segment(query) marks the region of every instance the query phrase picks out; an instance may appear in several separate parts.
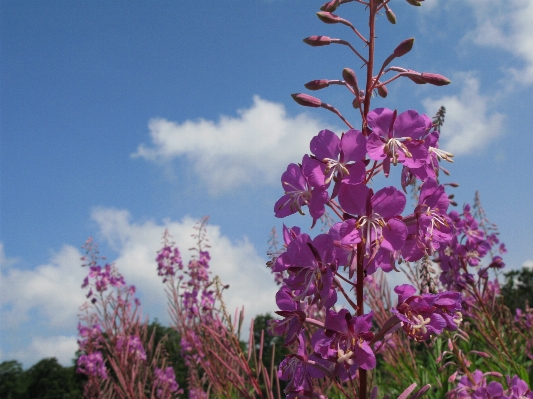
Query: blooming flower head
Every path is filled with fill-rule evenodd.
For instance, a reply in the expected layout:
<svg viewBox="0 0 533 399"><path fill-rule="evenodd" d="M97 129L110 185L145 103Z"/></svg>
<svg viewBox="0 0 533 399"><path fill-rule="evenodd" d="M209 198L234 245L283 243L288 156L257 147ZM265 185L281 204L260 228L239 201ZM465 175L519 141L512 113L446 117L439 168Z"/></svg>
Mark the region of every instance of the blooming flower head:
<svg viewBox="0 0 533 399"><path fill-rule="evenodd" d="M330 310L326 311L325 330L318 330L313 337L313 346L316 353L321 355L325 359L332 361L335 365L335 371L340 376L342 380L347 380L353 378L357 369L360 368L367 370L373 369L376 365L376 359L373 351L369 344L374 335L371 331L373 312L362 316L352 316L347 309L341 309L338 313Z"/></svg>
<svg viewBox="0 0 533 399"><path fill-rule="evenodd" d="M283 173L281 180L285 193L275 204L274 208L275 216L281 218L291 215L297 212L303 215L304 213L302 209L303 206L308 206L310 214L313 219L313 226L319 218L323 215L325 210L324 206L327 202L329 198L326 185L320 186L312 187L308 181L308 177L304 175L305 166L311 159L306 155L302 162L302 166L294 164L288 165L286 172Z"/></svg>
<svg viewBox="0 0 533 399"><path fill-rule="evenodd" d="M394 165L402 162L403 165L414 169L419 168L427 162L428 154L428 150L424 145L423 137L428 133L432 125L431 119L425 115L420 115L414 110L409 110L397 115L397 112L384 108L379 108L369 112L367 118L369 129L373 132L368 136L367 149L369 158L378 161L383 160L383 171L387 177L389 174L391 161Z"/></svg>
<svg viewBox="0 0 533 399"><path fill-rule="evenodd" d="M392 186L383 188L374 194L372 190L363 184L342 184L339 193L339 201L344 210L353 215L359 215L356 224L362 240L365 244L365 268L368 274L373 274L379 265L386 273L394 269L394 262L390 254L401 249L407 237L407 228L399 215L404 210L406 203L405 195L400 191Z"/></svg>
<svg viewBox="0 0 533 399"><path fill-rule="evenodd" d="M394 290L398 295L398 305L391 310L400 320L403 324L402 329L413 339L417 341L427 340L433 334L440 334L443 329L455 330L462 319L459 311L461 308L461 298L459 293L446 292L438 294L425 294L421 296L415 296L416 288L405 283L404 285L396 286Z"/></svg>

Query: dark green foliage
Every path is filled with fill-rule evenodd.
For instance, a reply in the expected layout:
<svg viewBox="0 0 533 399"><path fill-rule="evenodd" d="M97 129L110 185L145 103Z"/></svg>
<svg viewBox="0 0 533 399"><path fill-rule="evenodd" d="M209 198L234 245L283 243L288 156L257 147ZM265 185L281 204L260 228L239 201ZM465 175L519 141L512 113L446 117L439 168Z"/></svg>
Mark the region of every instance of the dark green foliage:
<svg viewBox="0 0 533 399"><path fill-rule="evenodd" d="M26 371L22 371L22 365L16 361L7 361L0 364L0 397L4 399L38 399L73 399L82 398L83 386L83 379L75 373L75 367L64 367L59 364L56 358L47 358L41 360Z"/></svg>
<svg viewBox="0 0 533 399"><path fill-rule="evenodd" d="M501 288L501 292L504 299L504 304L510 309L513 314L515 313L515 309L519 308L525 310L526 301L530 307L533 307L533 269L524 267L520 270L515 270L505 273L506 280L505 285Z"/></svg>
<svg viewBox="0 0 533 399"><path fill-rule="evenodd" d="M13 359L12 361L6 361L0 364L0 398L13 399L23 398L25 393L24 379L22 378L23 374L22 365Z"/></svg>

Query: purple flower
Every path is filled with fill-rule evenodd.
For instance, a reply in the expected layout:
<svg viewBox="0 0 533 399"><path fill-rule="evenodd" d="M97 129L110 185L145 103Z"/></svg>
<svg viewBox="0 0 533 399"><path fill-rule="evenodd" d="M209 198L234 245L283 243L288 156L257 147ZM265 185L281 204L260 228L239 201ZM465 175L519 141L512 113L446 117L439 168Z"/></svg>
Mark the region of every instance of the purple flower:
<svg viewBox="0 0 533 399"><path fill-rule="evenodd" d="M77 372L85 375L90 376L98 377L104 380L108 378L107 371L104 362L103 358L102 353L97 351L92 353L88 354L81 355L78 359L77 364Z"/></svg>
<svg viewBox="0 0 533 399"><path fill-rule="evenodd" d="M368 125L372 132L368 137L367 148L369 158L378 161L383 159L383 169L385 176L389 175L391 161L395 165L400 162L406 167L415 169L421 167L426 163L428 156L428 150L424 145L423 137L428 133L432 125L431 119L425 115L420 115L414 110L409 110L404 112L397 116L397 112L384 108L379 108L369 112L367 117Z"/></svg>
<svg viewBox="0 0 533 399"><path fill-rule="evenodd" d="M344 222L337 223L331 227L328 233L334 240L335 250L335 255L338 265L341 266L349 267L349 278L352 278L355 271L356 262L354 261L356 252L357 245L361 240L361 236L357 228L355 219L349 219Z"/></svg>
<svg viewBox="0 0 533 399"><path fill-rule="evenodd" d="M285 318L282 320L270 320L270 324L267 331L272 335L279 336L285 336L284 345L289 345L297 339L299 335L306 318L306 314L303 310L300 301L294 299L291 290L284 286L276 293L276 302L280 310L275 312L277 314Z"/></svg>
<svg viewBox="0 0 533 399"><path fill-rule="evenodd" d="M118 352L126 353L134 358L142 360L146 360L146 353L144 349L143 345L139 337L135 335L132 335L127 337L121 336L117 337L116 348Z"/></svg>
<svg viewBox="0 0 533 399"><path fill-rule="evenodd" d="M380 266L386 273L394 269L394 260L392 256L392 252L400 250L403 246L407 237L407 228L400 218L406 204L406 199L404 194L392 186L383 188L375 194L366 186L362 184L342 184L339 193L339 201L344 210L353 215L359 215L356 225L360 232L362 240L365 244L365 268L368 274L372 274Z"/></svg>
<svg viewBox="0 0 533 399"><path fill-rule="evenodd" d="M403 257L408 261L416 261L422 258L425 254L430 255L452 239L453 233L453 223L447 214L447 210L449 206L449 199L444 189L444 186L440 185L433 179L428 179L423 184L420 191L419 202L413 215L404 219L408 227L408 235L407 240L402 250Z"/></svg>
<svg viewBox="0 0 533 399"><path fill-rule="evenodd" d="M329 185L332 179L336 182L333 191L332 198L337 197L340 181L347 179L353 183L359 183L363 181L364 177L365 167L363 162L358 162L364 159L366 152L366 138L360 131L352 129L342 135L340 139L336 134L328 130L323 130L311 140L310 148L313 155L309 161L304 166L304 174L309 177L309 181L313 187L318 187L324 185Z"/></svg>
<svg viewBox="0 0 533 399"><path fill-rule="evenodd" d="M373 312L362 316L352 316L347 309L341 309L338 313L328 310L326 313L325 326L326 330L319 330L314 334L312 342L313 347L316 353L335 364L335 372L340 376L343 381L353 378L357 369L360 368L367 370L373 369L376 365L376 360L375 355L369 344L375 335L371 332Z"/></svg>
<svg viewBox="0 0 533 399"><path fill-rule="evenodd" d="M308 206L310 214L313 219L313 227L316 222L324 213L324 206L329 199L326 186L318 186L313 188L309 183L307 177L303 174L302 169L310 159L306 154L302 162L302 166L291 163L283 174L281 180L285 193L276 203L274 207L275 217L282 218L298 212L303 215L302 206Z"/></svg>
<svg viewBox="0 0 533 399"><path fill-rule="evenodd" d="M278 272L286 269L289 275L284 281L287 287L295 292L295 300L301 300L308 297L314 297L311 303L319 303L320 306L331 307L336 303L337 297L336 291L333 287L333 273L337 268L334 255L335 249L332 238L326 234L322 234L316 237L312 240L307 234L301 234L292 241L288 246L286 252L281 255L276 263L274 271Z"/></svg>
<svg viewBox="0 0 533 399"><path fill-rule="evenodd" d="M156 393L158 398L166 398L171 397L171 394L182 394L184 390L179 389L179 385L176 381L174 371L172 367L168 367L164 370L157 367L156 366L154 374L154 386L156 389Z"/></svg>
<svg viewBox="0 0 533 399"><path fill-rule="evenodd" d="M437 312L437 307L432 304L440 299L440 295L425 294L424 296L415 296L416 288L405 283L404 285L396 286L394 290L398 295L398 302L397 307L390 310L400 319L403 324L402 328L411 338L417 341L421 341L429 339L432 334L440 334L444 328L448 325L447 320L441 315L442 311ZM452 300L448 301L444 301L443 306L453 306Z"/></svg>
<svg viewBox="0 0 533 399"><path fill-rule="evenodd" d="M279 379L289 381L284 391L288 397L297 398L311 397L313 393L313 386L311 378L321 378L325 376L324 370L313 366L320 362L314 357L310 358L307 354L305 338L302 332L299 337L299 343L297 353L288 355L280 364L278 374Z"/></svg>
<svg viewBox="0 0 533 399"><path fill-rule="evenodd" d="M509 388L509 399L533 399L533 391L530 390L526 382L522 380L516 375L512 379L507 376L507 381Z"/></svg>

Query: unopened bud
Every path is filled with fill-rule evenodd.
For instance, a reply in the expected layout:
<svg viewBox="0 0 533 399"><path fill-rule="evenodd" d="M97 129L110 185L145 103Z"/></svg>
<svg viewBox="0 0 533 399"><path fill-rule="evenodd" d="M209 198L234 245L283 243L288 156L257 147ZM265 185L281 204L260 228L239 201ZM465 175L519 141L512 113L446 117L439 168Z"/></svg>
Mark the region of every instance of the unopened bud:
<svg viewBox="0 0 533 399"><path fill-rule="evenodd" d="M352 102L352 104L353 108L358 109L360 108L360 103L359 98L355 98Z"/></svg>
<svg viewBox="0 0 533 399"><path fill-rule="evenodd" d="M422 80L420 77L416 76L411 76L407 75L407 77L415 83L418 84L426 84L426 81Z"/></svg>
<svg viewBox="0 0 533 399"><path fill-rule="evenodd" d="M425 394L431 387L431 385L429 384L427 384L418 391L414 397L411 398L416 399L422 398Z"/></svg>
<svg viewBox="0 0 533 399"><path fill-rule="evenodd" d="M450 84L451 82L450 80L442 75L430 73L422 73L420 77L421 79L427 83L432 84L438 86L442 86Z"/></svg>
<svg viewBox="0 0 533 399"><path fill-rule="evenodd" d="M447 183L447 185L448 185L455 188L459 187L459 184L454 182L450 182L452 183Z"/></svg>
<svg viewBox="0 0 533 399"><path fill-rule="evenodd" d="M313 80L309 82L304 85L308 90L312 90L314 91L319 90L325 88L329 86L329 80L323 79L319 80Z"/></svg>
<svg viewBox="0 0 533 399"><path fill-rule="evenodd" d="M334 24L338 23L342 21L342 20L343 19L336 15L329 12L324 11L316 12L319 19L325 23L330 24Z"/></svg>
<svg viewBox="0 0 533 399"><path fill-rule="evenodd" d="M319 99L303 93L294 93L296 94L291 94L292 98L299 104L303 106L314 107L316 108L321 106L323 102Z"/></svg>
<svg viewBox="0 0 533 399"><path fill-rule="evenodd" d="M348 68L344 68L342 72L343 79L344 79L346 83L347 83L354 88L358 89L358 84L356 75L354 71Z"/></svg>
<svg viewBox="0 0 533 399"><path fill-rule="evenodd" d="M388 94L388 88L387 90L386 86L379 86L377 89L378 95L383 98L386 98Z"/></svg>
<svg viewBox="0 0 533 399"><path fill-rule="evenodd" d="M421 3L419 1L415 0L406 0L410 5L417 6L421 6Z"/></svg>
<svg viewBox="0 0 533 399"><path fill-rule="evenodd" d="M386 16L388 20L391 24L396 24L397 20L395 15L390 8L386 7Z"/></svg>
<svg viewBox="0 0 533 399"><path fill-rule="evenodd" d="M320 7L320 9L321 11L334 12L337 8L339 4L339 0L332 0L328 2L327 2Z"/></svg>
<svg viewBox="0 0 533 399"><path fill-rule="evenodd" d="M448 382L450 382L450 383L455 381L458 373L458 371L456 371L448 378Z"/></svg>
<svg viewBox="0 0 533 399"><path fill-rule="evenodd" d="M500 378L504 377L503 376L501 373L493 371L489 371L491 372L487 372L483 374L484 377L488 376L492 376Z"/></svg>
<svg viewBox="0 0 533 399"><path fill-rule="evenodd" d="M414 37L405 40L400 43L396 48L393 53L395 57L401 57L409 52L413 48L414 42Z"/></svg>
<svg viewBox="0 0 533 399"><path fill-rule="evenodd" d="M331 44L331 38L326 36L311 36L306 38L305 39L304 37L303 42L311 46L323 46Z"/></svg>
<svg viewBox="0 0 533 399"><path fill-rule="evenodd" d="M484 358L489 358L491 357L488 353L480 351L478 351L472 350L474 351L470 351L470 353L473 353Z"/></svg>

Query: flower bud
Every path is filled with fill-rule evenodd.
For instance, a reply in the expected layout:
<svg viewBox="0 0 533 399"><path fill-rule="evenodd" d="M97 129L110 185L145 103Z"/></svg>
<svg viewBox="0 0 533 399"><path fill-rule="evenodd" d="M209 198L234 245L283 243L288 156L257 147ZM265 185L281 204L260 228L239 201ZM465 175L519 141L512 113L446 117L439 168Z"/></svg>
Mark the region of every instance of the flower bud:
<svg viewBox="0 0 533 399"><path fill-rule="evenodd" d="M354 109L359 109L360 107L360 103L359 98L355 98L352 102L352 105Z"/></svg>
<svg viewBox="0 0 533 399"><path fill-rule="evenodd" d="M406 0L410 5L417 6L421 6L421 3L419 1L415 0Z"/></svg>
<svg viewBox="0 0 533 399"><path fill-rule="evenodd" d="M342 18L336 15L329 12L323 11L321 11L316 13L319 19L325 23L330 24L335 24L341 22Z"/></svg>
<svg viewBox="0 0 533 399"><path fill-rule="evenodd" d="M299 104L303 106L313 107L316 108L321 106L322 104L321 100L319 99L303 93L294 93L296 94L291 94L292 98Z"/></svg>
<svg viewBox="0 0 533 399"><path fill-rule="evenodd" d="M386 16L388 20L391 24L396 24L397 20L395 15L390 8L386 7Z"/></svg>
<svg viewBox="0 0 533 399"><path fill-rule="evenodd" d="M331 44L331 38L326 36L311 36L306 38L305 39L304 37L303 42L309 45L314 47L319 46L323 46Z"/></svg>
<svg viewBox="0 0 533 399"><path fill-rule="evenodd" d="M313 80L309 82L304 85L308 90L312 90L314 91L319 90L325 88L329 86L329 80L323 79L319 80Z"/></svg>
<svg viewBox="0 0 533 399"><path fill-rule="evenodd" d="M418 76L406 75L407 77L415 83L418 84L426 84L427 82L423 80L419 77Z"/></svg>
<svg viewBox="0 0 533 399"><path fill-rule="evenodd" d="M456 371L448 378L448 382L450 382L450 383L455 381L457 377L458 371Z"/></svg>
<svg viewBox="0 0 533 399"><path fill-rule="evenodd" d="M343 79L344 79L346 83L347 83L354 88L358 88L358 84L356 75L354 71L348 68L344 68L342 72Z"/></svg>
<svg viewBox="0 0 533 399"><path fill-rule="evenodd" d="M379 86L377 89L378 95L383 98L386 98L388 94L388 88L387 90L386 86ZM378 82L379 84L379 81Z"/></svg>
<svg viewBox="0 0 533 399"><path fill-rule="evenodd" d="M438 86L442 86L447 85L452 82L447 78L442 75L430 73L422 73L420 77L424 82Z"/></svg>
<svg viewBox="0 0 533 399"><path fill-rule="evenodd" d="M491 358L491 357L488 353L480 351L476 351L474 350L469 352L469 353L473 353L476 354L481 357L486 358Z"/></svg>
<svg viewBox="0 0 533 399"><path fill-rule="evenodd" d="M339 0L332 0L328 2L327 2L320 7L320 9L321 11L334 12L337 8L339 4Z"/></svg>
<svg viewBox="0 0 533 399"><path fill-rule="evenodd" d="M446 184L448 185L455 188L460 186L458 185L460 184L453 182L449 183Z"/></svg>
<svg viewBox="0 0 533 399"><path fill-rule="evenodd" d="M412 48L414 44L414 37L405 40L400 43L396 48L393 53L395 57L401 57L409 52Z"/></svg>

